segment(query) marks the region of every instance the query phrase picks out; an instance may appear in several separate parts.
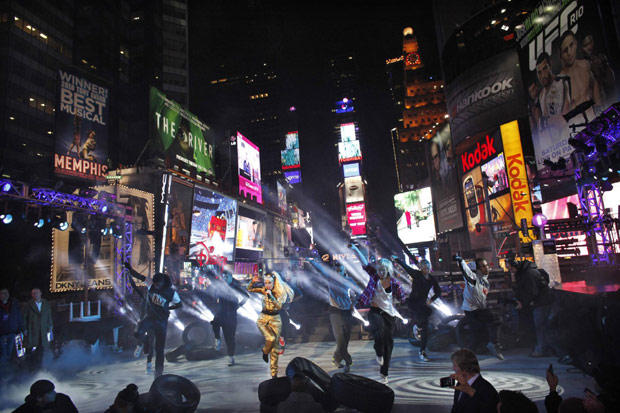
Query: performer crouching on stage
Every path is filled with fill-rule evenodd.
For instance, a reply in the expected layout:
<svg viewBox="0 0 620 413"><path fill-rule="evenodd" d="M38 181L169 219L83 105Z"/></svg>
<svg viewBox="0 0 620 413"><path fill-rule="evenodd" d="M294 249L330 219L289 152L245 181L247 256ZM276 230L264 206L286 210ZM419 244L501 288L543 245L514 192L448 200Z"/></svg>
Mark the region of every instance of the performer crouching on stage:
<svg viewBox="0 0 620 413"><path fill-rule="evenodd" d="M279 313L285 303L292 301L294 294L292 290L282 279L278 273L271 271L266 274L263 279L264 287L255 287L255 284L260 281L257 273L247 287L249 292L254 292L263 294L263 309L257 321L257 325L265 340L262 355L264 361L268 363L270 354L271 363L270 366L272 379L277 377L278 369L278 344L282 326L281 318Z"/></svg>
<svg viewBox="0 0 620 413"><path fill-rule="evenodd" d="M388 384L388 372L394 343L393 334L395 323L395 316L397 312L394 306L394 298L403 304L406 299L406 295L400 283L392 277L394 273L392 262L384 258L380 259L376 270L368 264L368 260L354 244L351 248L355 251L363 265L364 270L369 274L370 278L365 289L359 297L357 303L357 307L366 307L370 305L368 316L370 327L374 337L374 347L378 364L381 366L380 371L382 384Z"/></svg>
<svg viewBox="0 0 620 413"><path fill-rule="evenodd" d="M180 308L182 304L179 295L172 286L171 280L168 275L161 273L156 273L153 278L153 284L149 287L145 301L145 309L144 316L139 322L134 333L139 342L134 355L139 355L147 339L146 331L152 331L155 338L155 377L160 377L163 373L164 359L164 352L167 328L167 322L170 314L169 310ZM133 269L129 262L125 262L124 265L133 277L141 281L145 281L146 277ZM147 372L150 366L147 363Z"/></svg>

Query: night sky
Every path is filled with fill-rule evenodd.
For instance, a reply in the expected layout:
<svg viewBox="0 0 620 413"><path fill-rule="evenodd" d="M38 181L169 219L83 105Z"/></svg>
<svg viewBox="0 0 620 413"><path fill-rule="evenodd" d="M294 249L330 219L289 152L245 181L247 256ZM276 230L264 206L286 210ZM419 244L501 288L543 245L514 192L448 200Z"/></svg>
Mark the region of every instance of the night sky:
<svg viewBox="0 0 620 413"><path fill-rule="evenodd" d="M323 173L330 164L337 163L337 159L325 159L325 145L333 145L335 138L331 131L330 116L333 103L327 100L326 67L328 57L349 53L355 53L359 69L359 94L356 107L362 138L362 153L367 182L368 206L389 224L394 221L393 194L398 192L389 132L394 125L392 121L393 111L385 69L385 60L402 55L402 29L408 26L413 27L421 47L421 55L428 70L440 74L438 53L430 1L403 1L373 2L361 5L359 1L334 2L328 6L312 2L278 2L254 0L239 2L189 0L190 90L190 109L206 122L217 124L217 108L209 107L208 82L215 77L215 68L222 63L237 65L269 59L278 62L281 79L286 82L291 100L298 110L303 186L307 195L321 203L325 195Z"/></svg>

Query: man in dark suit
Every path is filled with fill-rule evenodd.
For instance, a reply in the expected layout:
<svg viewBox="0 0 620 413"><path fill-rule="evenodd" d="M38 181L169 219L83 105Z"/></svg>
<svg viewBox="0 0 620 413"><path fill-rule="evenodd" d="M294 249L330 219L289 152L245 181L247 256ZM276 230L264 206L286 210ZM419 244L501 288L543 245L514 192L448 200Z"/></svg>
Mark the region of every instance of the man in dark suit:
<svg viewBox="0 0 620 413"><path fill-rule="evenodd" d="M480 367L476 356L470 349L462 349L453 353L451 357L454 373L450 376L457 381L457 385L452 387L455 389L453 408L450 413L496 413L499 400L498 392L492 385L480 375Z"/></svg>

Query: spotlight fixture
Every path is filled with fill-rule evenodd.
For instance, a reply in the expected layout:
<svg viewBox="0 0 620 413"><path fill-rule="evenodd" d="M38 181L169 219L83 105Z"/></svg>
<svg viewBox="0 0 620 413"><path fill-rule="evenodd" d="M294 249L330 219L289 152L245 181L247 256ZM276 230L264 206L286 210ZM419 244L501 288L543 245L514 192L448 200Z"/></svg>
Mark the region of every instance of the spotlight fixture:
<svg viewBox="0 0 620 413"><path fill-rule="evenodd" d="M568 139L568 143L572 146L577 150L582 152L586 155L587 155L593 152L594 148L579 140L575 138L572 137Z"/></svg>
<svg viewBox="0 0 620 413"><path fill-rule="evenodd" d="M67 215L66 211L60 211L53 214L51 221L52 227L57 229L61 231L64 231L68 229L69 225L67 221Z"/></svg>
<svg viewBox="0 0 620 413"><path fill-rule="evenodd" d="M13 215L10 213L0 214L0 218L4 224L10 224L13 220Z"/></svg>

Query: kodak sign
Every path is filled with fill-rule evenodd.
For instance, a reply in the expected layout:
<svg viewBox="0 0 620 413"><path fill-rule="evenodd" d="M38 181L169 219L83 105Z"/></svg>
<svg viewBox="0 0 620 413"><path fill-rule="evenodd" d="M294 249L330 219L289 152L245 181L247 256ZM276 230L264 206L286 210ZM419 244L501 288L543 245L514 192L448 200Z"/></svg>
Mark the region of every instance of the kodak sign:
<svg viewBox="0 0 620 413"><path fill-rule="evenodd" d="M510 188L510 193L512 201L515 223L518 226L522 219L526 218L529 226L531 225L533 214L530 191L527 176L518 125L518 121L513 121L500 126L500 130L502 138ZM523 234L519 232L522 241L527 241ZM530 237L533 238L530 230Z"/></svg>
<svg viewBox="0 0 620 413"><path fill-rule="evenodd" d="M486 141L478 142L476 148L473 150L464 152L461 156L461 161L463 173L465 173L477 166L488 159L497 155L497 151L494 144L495 137L490 137L487 133L486 137Z"/></svg>

